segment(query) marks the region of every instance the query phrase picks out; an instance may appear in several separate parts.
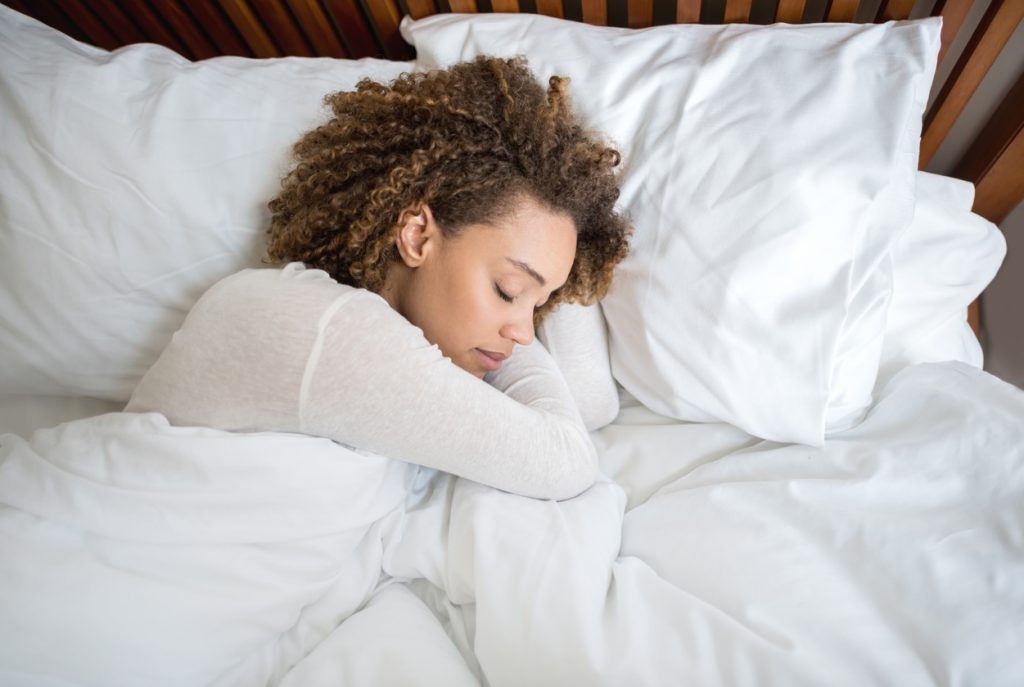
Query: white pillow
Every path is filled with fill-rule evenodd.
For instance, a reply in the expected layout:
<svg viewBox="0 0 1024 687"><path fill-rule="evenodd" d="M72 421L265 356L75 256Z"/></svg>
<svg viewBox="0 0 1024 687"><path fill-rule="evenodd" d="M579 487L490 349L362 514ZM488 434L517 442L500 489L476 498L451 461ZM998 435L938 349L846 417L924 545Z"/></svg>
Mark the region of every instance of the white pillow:
<svg viewBox="0 0 1024 687"><path fill-rule="evenodd" d="M109 52L82 44L32 19L0 5L0 253L0 393L91 396L123 402L170 339L197 298L218 279L249 266L259 266L270 216L265 208L290 164L290 148L299 135L325 117L321 99L329 92L351 88L363 76L389 80L412 67L412 63L304 58L265 60L224 57L193 63L157 45L136 45Z"/></svg>
<svg viewBox="0 0 1024 687"><path fill-rule="evenodd" d="M889 251L912 217L921 117L935 68L941 22L937 19L881 24L664 26L641 30L597 27L539 16L499 15L441 15L402 23L403 35L413 44L424 67L443 66L478 54L525 55L539 77L560 74L572 77L574 101L592 127L607 133L625 153L622 204L636 226L631 255L621 264L603 307L609 327L612 368L617 380L642 403L660 413L688 421L725 421L761 438L818 445L829 432L855 425L869 406L879 362L892 277Z"/></svg>
<svg viewBox="0 0 1024 687"><path fill-rule="evenodd" d="M982 350L966 319L966 308L994 278L1006 254L1006 241L998 226L971 212L975 189L969 181L918 171L915 215L910 226L897 242L893 250L894 276L893 296L890 304L876 391L898 372L911 364L957 360L981 369L983 361Z"/></svg>

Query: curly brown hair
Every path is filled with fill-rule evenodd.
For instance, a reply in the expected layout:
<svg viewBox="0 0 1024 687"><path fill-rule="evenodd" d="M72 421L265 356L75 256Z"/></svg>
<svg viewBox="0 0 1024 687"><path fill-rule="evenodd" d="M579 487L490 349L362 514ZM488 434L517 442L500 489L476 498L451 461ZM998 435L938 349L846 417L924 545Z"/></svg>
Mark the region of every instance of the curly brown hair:
<svg viewBox="0 0 1024 687"><path fill-rule="evenodd" d="M427 204L444 236L452 237L469 224L487 224L511 211L525 194L551 211L565 213L573 219L577 230L577 253L568 280L537 313L537 322L560 302L592 303L607 293L615 265L627 255L630 226L614 208L620 190L613 170L620 162L620 154L583 126L570 106L566 78L553 76L546 91L536 80L524 58L504 59L481 57L440 70L402 74L388 86L365 78L351 91L333 93L324 98L334 117L302 137L294 147L297 166L283 178L281 193L268 204L272 214L266 263L297 261L326 271L337 281L380 293L391 262L398 259L395 241L401 210Z"/></svg>

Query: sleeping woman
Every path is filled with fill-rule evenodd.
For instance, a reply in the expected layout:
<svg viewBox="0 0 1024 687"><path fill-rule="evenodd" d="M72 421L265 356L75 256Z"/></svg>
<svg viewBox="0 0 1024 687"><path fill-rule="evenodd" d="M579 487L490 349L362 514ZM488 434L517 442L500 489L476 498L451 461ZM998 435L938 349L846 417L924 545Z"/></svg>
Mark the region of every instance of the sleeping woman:
<svg viewBox="0 0 1024 687"><path fill-rule="evenodd" d="M269 206L272 213L267 261L276 268L243 270L217 283L198 301L164 353L139 384L125 410L163 412L172 424L208 426L231 431L286 431L330 438L347 446L441 470L526 496L562 499L587 489L597 477L596 454L573 398L550 354L535 339L535 326L560 303L593 303L608 291L613 268L627 253L629 226L616 211L618 153L584 128L569 105L566 80L553 76L547 89L538 84L523 60L480 58L439 71L404 74L389 85L363 80L354 91L330 94L331 119L295 144L296 165Z"/></svg>

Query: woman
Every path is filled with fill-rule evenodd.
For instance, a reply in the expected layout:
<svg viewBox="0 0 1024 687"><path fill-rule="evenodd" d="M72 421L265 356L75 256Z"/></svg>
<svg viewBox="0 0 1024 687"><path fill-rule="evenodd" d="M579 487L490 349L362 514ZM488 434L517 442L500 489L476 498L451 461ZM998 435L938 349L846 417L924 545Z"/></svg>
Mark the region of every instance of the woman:
<svg viewBox="0 0 1024 687"><path fill-rule="evenodd" d="M560 302L592 303L608 290L613 268L627 253L628 225L613 209L619 192L613 172L620 156L583 128L569 106L565 80L554 76L545 92L522 60L482 58L441 71L406 74L387 86L364 79L355 90L328 96L334 117L295 144L297 163L273 201L268 258L284 269L245 270L218 283L197 303L169 348L141 382L126 410L160 410L175 424L203 424L229 430L294 431L332 438L349 446L443 470L521 494L546 498L568 498L589 487L596 475L596 455L565 384L546 351L534 342L535 325Z"/></svg>

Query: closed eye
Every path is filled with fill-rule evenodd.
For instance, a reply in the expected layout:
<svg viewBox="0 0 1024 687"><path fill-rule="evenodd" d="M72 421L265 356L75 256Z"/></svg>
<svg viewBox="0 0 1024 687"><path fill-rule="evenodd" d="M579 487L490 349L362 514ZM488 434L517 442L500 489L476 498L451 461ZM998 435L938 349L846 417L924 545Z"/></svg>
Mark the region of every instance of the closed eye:
<svg viewBox="0 0 1024 687"><path fill-rule="evenodd" d="M514 298L505 293L495 282L494 287L497 294L501 299L509 303L513 303Z"/></svg>

